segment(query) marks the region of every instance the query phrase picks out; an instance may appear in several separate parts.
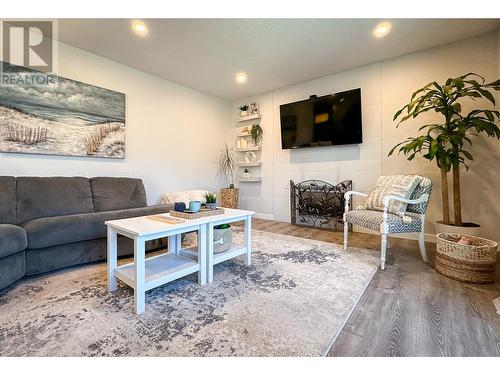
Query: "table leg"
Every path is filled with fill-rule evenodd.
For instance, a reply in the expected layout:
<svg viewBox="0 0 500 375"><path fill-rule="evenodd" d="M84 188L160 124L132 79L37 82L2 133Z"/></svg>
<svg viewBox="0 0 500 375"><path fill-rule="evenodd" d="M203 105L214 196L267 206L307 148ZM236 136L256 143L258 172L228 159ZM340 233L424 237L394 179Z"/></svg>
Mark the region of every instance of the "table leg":
<svg viewBox="0 0 500 375"><path fill-rule="evenodd" d="M204 224L199 226L198 233L198 262L200 269L198 275L198 281L200 285L206 284L207 280L207 266L206 262L207 256L207 225Z"/></svg>
<svg viewBox="0 0 500 375"><path fill-rule="evenodd" d="M115 275L115 271L117 267L117 232L112 228L108 226L107 229L107 271L108 291L112 291L116 290L117 286L117 279Z"/></svg>
<svg viewBox="0 0 500 375"><path fill-rule="evenodd" d="M180 234L178 234L174 237L176 237L176 254L178 255L182 255L182 235Z"/></svg>
<svg viewBox="0 0 500 375"><path fill-rule="evenodd" d="M134 310L136 314L140 314L144 312L145 308L145 241L139 237L134 237L134 274L135 278L134 283Z"/></svg>
<svg viewBox="0 0 500 375"><path fill-rule="evenodd" d="M245 262L246 266L251 264L251 223L252 217L253 216L249 215L245 217L245 225L244 223L245 231L245 248L246 246Z"/></svg>
<svg viewBox="0 0 500 375"><path fill-rule="evenodd" d="M176 235L172 235L168 237L168 252L171 254L176 254L177 248L177 239Z"/></svg>
<svg viewBox="0 0 500 375"><path fill-rule="evenodd" d="M206 225L207 230L206 237L206 246L207 250L206 251L207 257L206 261L207 273L207 282L209 283L213 281L213 270L214 266L213 261L214 234L214 226L211 222Z"/></svg>

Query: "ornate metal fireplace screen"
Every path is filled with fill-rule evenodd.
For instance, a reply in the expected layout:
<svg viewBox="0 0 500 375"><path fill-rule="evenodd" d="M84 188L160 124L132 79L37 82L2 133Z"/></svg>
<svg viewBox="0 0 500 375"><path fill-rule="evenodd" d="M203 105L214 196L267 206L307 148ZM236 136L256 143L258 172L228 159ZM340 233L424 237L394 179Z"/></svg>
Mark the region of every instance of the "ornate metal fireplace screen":
<svg viewBox="0 0 500 375"><path fill-rule="evenodd" d="M290 179L290 196L291 218L292 224L311 227L330 228L337 230L343 228L343 215L345 206L344 201L344 193L352 189L352 180L346 180L335 185L319 180L307 180L296 184Z"/></svg>

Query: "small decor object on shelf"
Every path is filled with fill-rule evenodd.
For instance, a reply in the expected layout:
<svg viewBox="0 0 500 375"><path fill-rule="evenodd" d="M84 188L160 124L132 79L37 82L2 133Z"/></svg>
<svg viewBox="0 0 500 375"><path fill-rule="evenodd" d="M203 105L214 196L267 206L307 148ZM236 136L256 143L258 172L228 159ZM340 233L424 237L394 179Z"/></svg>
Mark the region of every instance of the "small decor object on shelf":
<svg viewBox="0 0 500 375"><path fill-rule="evenodd" d="M248 151L250 152L246 152L245 156L245 160L248 164L249 163L257 161L257 157L255 153L252 151Z"/></svg>
<svg viewBox="0 0 500 375"><path fill-rule="evenodd" d="M207 192L204 196L204 197L206 201L206 207L211 210L213 210L217 208L216 206L216 202L217 196L214 192Z"/></svg>
<svg viewBox="0 0 500 375"><path fill-rule="evenodd" d="M245 178L250 178L252 175L248 169L246 168L245 167L243 174L242 172L242 177Z"/></svg>
<svg viewBox="0 0 500 375"><path fill-rule="evenodd" d="M257 115L259 113L258 104L257 102L252 102L251 104L250 102L249 109L250 115Z"/></svg>
<svg viewBox="0 0 500 375"><path fill-rule="evenodd" d="M214 226L214 231L213 244L214 242L213 250L214 254L217 254L226 251L230 249L232 245L232 232L231 225L227 224L223 224Z"/></svg>
<svg viewBox="0 0 500 375"><path fill-rule="evenodd" d="M435 267L437 272L456 280L474 283L489 283L494 282L497 253L497 243L493 241L478 237L455 233L437 233L436 258Z"/></svg>
<svg viewBox="0 0 500 375"><path fill-rule="evenodd" d="M255 146L257 146L262 137L263 133L263 131L260 125L261 124L253 124L251 130L251 134L252 140Z"/></svg>
<svg viewBox="0 0 500 375"><path fill-rule="evenodd" d="M248 116L248 112L247 111L249 106L245 104L246 105L242 105L239 107L240 111L240 117L244 117Z"/></svg>

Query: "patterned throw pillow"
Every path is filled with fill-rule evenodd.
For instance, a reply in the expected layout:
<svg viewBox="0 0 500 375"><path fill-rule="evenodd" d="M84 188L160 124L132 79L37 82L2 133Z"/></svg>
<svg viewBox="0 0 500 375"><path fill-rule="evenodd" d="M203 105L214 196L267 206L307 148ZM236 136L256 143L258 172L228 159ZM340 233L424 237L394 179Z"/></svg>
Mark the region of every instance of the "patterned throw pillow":
<svg viewBox="0 0 500 375"><path fill-rule="evenodd" d="M415 189L423 178L417 175L395 175L393 176L380 176L377 181L373 191L369 195L365 203L365 209L382 211L384 210L383 199L386 195L394 195L402 198L409 199ZM388 212L403 217L406 211L407 203L396 200L391 200L388 207Z"/></svg>

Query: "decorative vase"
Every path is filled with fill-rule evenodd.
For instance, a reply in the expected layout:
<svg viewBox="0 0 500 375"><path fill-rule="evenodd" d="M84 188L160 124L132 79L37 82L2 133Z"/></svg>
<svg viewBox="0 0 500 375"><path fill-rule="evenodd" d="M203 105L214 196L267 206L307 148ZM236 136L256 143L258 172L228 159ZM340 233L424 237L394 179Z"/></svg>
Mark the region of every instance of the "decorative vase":
<svg viewBox="0 0 500 375"><path fill-rule="evenodd" d="M246 111L241 111L240 113L240 117L244 117L248 116L248 112Z"/></svg>
<svg viewBox="0 0 500 375"><path fill-rule="evenodd" d="M220 199L221 207L237 209L239 204L239 188L224 188L222 189L221 190Z"/></svg>
<svg viewBox="0 0 500 375"><path fill-rule="evenodd" d="M216 208L216 203L214 202L210 203L206 203L206 207L211 210L215 210L217 207Z"/></svg>

